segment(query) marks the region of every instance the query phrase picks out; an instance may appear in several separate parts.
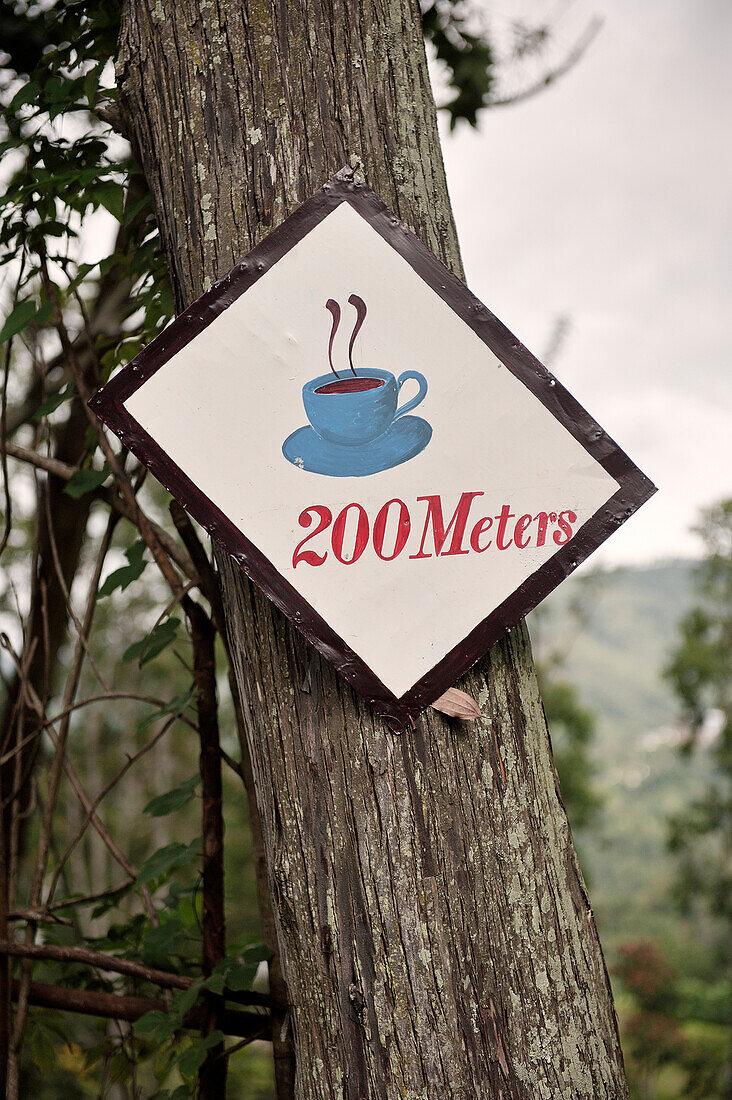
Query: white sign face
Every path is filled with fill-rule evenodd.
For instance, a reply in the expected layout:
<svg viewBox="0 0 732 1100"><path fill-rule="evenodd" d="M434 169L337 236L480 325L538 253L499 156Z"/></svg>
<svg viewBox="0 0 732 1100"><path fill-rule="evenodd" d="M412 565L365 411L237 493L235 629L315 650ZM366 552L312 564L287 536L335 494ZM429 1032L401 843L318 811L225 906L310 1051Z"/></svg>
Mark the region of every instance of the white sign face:
<svg viewBox="0 0 732 1100"><path fill-rule="evenodd" d="M306 634L382 712L401 722L443 692L481 653L543 597L654 489L567 393L350 172L343 171L127 367L95 400L99 412Z"/></svg>

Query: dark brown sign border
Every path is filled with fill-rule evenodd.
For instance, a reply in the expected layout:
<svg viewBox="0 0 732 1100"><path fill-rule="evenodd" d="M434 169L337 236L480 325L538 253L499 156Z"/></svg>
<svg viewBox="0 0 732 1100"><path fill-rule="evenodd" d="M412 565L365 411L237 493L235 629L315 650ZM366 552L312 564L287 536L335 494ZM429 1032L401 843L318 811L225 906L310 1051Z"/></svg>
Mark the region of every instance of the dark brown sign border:
<svg viewBox="0 0 732 1100"><path fill-rule="evenodd" d="M344 168L261 242L220 281L196 301L90 400L90 407L222 547L310 641L394 728L401 728L460 678L484 653L525 616L657 490L651 482L554 377L349 168ZM582 526L578 532L399 700L228 518L193 483L129 413L123 403L159 369L255 283L302 238L343 202L348 202L416 271L582 446L619 483L619 491Z"/></svg>

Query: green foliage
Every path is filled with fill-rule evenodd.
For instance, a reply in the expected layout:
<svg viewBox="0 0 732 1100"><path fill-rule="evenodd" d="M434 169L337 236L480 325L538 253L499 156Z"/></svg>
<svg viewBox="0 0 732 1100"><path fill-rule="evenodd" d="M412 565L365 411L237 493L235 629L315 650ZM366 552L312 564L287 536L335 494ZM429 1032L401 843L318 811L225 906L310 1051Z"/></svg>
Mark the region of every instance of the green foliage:
<svg viewBox="0 0 732 1100"><path fill-rule="evenodd" d="M185 932L184 924L177 915L173 914L160 920L159 925L147 927L143 935L141 953L142 961L151 966L169 967L172 959L181 953Z"/></svg>
<svg viewBox="0 0 732 1100"><path fill-rule="evenodd" d="M4 4L2 8L3 51L7 58L0 72L0 152L9 169L0 203L0 266L12 262L18 273L15 295L18 302L2 327L0 341L16 335L37 337L50 325L55 325L54 302L60 309L70 342L85 328L84 305L104 278L135 288L122 305L123 314L136 320L126 339L147 342L170 319L172 308L169 284L155 225L150 218L150 196L126 144L111 130L104 113L113 107L118 93L110 79L119 30L120 6L111 0L67 4L57 0L46 5ZM120 225L115 253L95 265L81 261L77 241L84 218L99 208L108 211ZM99 354L113 367L114 348L101 330L95 338ZM42 416L56 408L55 404L43 409Z"/></svg>
<svg viewBox="0 0 732 1100"><path fill-rule="evenodd" d="M554 759L560 781L561 794L573 829L587 829L596 819L601 807L601 800L595 782L595 769L592 759L593 744L596 734L596 718L591 710L581 704L579 691L566 677L564 667L573 639L586 624L593 597L592 579L580 578L574 585L571 600L567 602L564 636L560 636L551 613L546 607L537 609L531 618L531 632L539 641L536 658L537 676L551 739ZM553 635L551 647L541 645L545 626Z"/></svg>
<svg viewBox="0 0 732 1100"><path fill-rule="evenodd" d="M540 678L541 692L551 736L555 763L560 779L562 795L571 822L574 828L580 829L588 827L599 810L600 800L594 785L594 769L590 754L596 730L595 720L591 712L579 704L577 688L566 682L553 680L548 676L542 674Z"/></svg>
<svg viewBox="0 0 732 1100"><path fill-rule="evenodd" d="M123 662L130 662L136 660L140 666L144 666L156 657L175 640L180 626L180 620L172 616L159 624L143 639L130 645L123 654L122 658Z"/></svg>
<svg viewBox="0 0 732 1100"><path fill-rule="evenodd" d="M732 699L732 498L718 504L705 513L697 530L703 542L705 554L696 571L695 588L697 603L680 624L680 640L668 665L666 673L682 705L693 738L698 734L708 710L713 707L721 710L725 718L728 737ZM730 754L723 735L721 747L725 765Z"/></svg>
<svg viewBox="0 0 732 1100"><path fill-rule="evenodd" d="M123 566L112 572L105 580L101 586L98 594L99 598L105 597L117 590L124 591L130 584L141 576L147 564L143 559L146 548L145 543L141 538L124 552L128 562L128 566Z"/></svg>
<svg viewBox="0 0 732 1100"><path fill-rule="evenodd" d="M423 31L425 38L434 48L437 58L447 68L449 85L456 93L442 108L449 113L451 130L461 119L476 127L479 112L487 106L495 77L495 54L488 36L470 31L471 7L460 0L433 0L421 5Z"/></svg>
<svg viewBox="0 0 732 1100"><path fill-rule="evenodd" d="M43 401L32 417L33 422L41 421L44 417L49 415L62 405L76 396L74 386L70 384L64 389L51 395Z"/></svg>
<svg viewBox="0 0 732 1100"><path fill-rule="evenodd" d="M188 866L199 859L201 851L201 839L197 838L188 845L178 842L174 842L155 851L143 865L137 880L138 886L154 882L159 883L165 880L172 872Z"/></svg>
<svg viewBox="0 0 732 1100"><path fill-rule="evenodd" d="M687 984L679 982L673 969L656 946L648 941L638 941L621 945L616 972L632 1000L633 1009L624 1019L623 1036L632 1095L647 1096L667 1095L661 1089L664 1067L674 1067L679 1078L678 1091L672 1093L687 1100L724 1100L728 1095L726 1080L728 1057L730 1053L727 1023L731 1006L729 983L718 983L713 993L716 1003L713 1021L702 1023L693 1011L694 997L710 1000L698 987L691 996ZM683 1025L683 1019L695 1021Z"/></svg>
<svg viewBox="0 0 732 1100"><path fill-rule="evenodd" d="M186 708L195 697L195 688L191 689L176 696L167 704L153 711L137 724L136 729L139 733L161 717L174 714L178 715L183 713Z"/></svg>
<svg viewBox="0 0 732 1100"><path fill-rule="evenodd" d="M271 958L271 952L264 944L253 944L241 948L237 954L230 955L216 966L211 975L205 980L205 987L211 992L221 996L224 992L225 988L234 991L243 991L251 988L255 976L260 962L267 961Z"/></svg>
<svg viewBox="0 0 732 1100"><path fill-rule="evenodd" d="M206 1052L226 1040L222 1031L216 1029L204 1037L188 1035L183 1038L187 1016L202 996L208 993L226 997L226 990L237 991L250 989L259 961L270 958L270 953L261 944L252 944L221 961L208 978L198 977L187 990L173 992L169 1012L153 1010L138 1019L134 1025L135 1036L158 1051L155 1071L159 1085L165 1084L172 1073L177 1072L191 1086L206 1056ZM176 1089L172 1094L161 1092L157 1096L178 1095ZM164 951L166 945L160 941Z"/></svg>
<svg viewBox="0 0 732 1100"><path fill-rule="evenodd" d="M5 342L23 330L38 313L38 308L35 299L28 299L17 304L7 318L0 331L0 343Z"/></svg>
<svg viewBox="0 0 732 1100"><path fill-rule="evenodd" d="M109 476L110 471L106 463L101 469L91 468L83 468L76 471L69 480L63 491L72 498L77 499L99 487Z"/></svg>
<svg viewBox="0 0 732 1100"><path fill-rule="evenodd" d="M671 821L669 843L679 859L681 879L677 893L706 899L713 913L724 920L732 937L732 869L728 855L732 849L732 499L722 501L704 513L698 531L706 552L695 573L695 604L681 622L678 642L665 671L680 703L688 731L684 752L708 752L716 768L703 794ZM704 731L711 728L710 743L704 744ZM728 953L728 965L732 965L732 952Z"/></svg>
<svg viewBox="0 0 732 1100"><path fill-rule="evenodd" d="M196 790L200 782L200 775L194 775L183 783L169 791L152 799L144 808L143 812L155 817L165 816L185 806L194 798Z"/></svg>

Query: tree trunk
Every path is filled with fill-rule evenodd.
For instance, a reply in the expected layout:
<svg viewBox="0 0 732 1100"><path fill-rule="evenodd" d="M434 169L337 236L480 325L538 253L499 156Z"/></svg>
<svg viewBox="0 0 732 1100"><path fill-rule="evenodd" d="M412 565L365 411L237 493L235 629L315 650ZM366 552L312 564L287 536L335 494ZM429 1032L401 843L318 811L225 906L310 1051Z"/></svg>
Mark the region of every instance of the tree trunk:
<svg viewBox="0 0 732 1100"><path fill-rule="evenodd" d="M236 675L247 712L248 734L266 845L272 894L296 1040L298 1098L520 1098L526 1100L627 1097L606 970L560 797L526 632L519 627L462 682L480 703L484 719L470 726L450 723L431 710L405 735L391 733L224 554L218 560ZM289 0L220 0L216 5L188 0L129 0L125 9L119 71L124 106L155 201L179 306L195 298L341 166L361 164L368 183L454 271L461 274L416 3L405 0Z"/></svg>

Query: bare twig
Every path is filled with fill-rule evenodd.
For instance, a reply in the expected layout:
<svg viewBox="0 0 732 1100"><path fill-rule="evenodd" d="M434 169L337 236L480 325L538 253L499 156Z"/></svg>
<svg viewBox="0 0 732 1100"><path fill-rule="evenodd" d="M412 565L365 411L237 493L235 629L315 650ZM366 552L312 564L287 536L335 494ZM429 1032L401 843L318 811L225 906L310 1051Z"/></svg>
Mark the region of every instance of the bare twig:
<svg viewBox="0 0 732 1100"><path fill-rule="evenodd" d="M533 84L515 94L503 97L490 98L486 105L491 108L501 106L508 106L523 102L537 95L559 79L573 68L583 56L602 27L603 21L601 17L594 17L580 38L561 63L547 73Z"/></svg>
<svg viewBox="0 0 732 1100"><path fill-rule="evenodd" d="M64 757L62 767L84 809L89 816L91 824L113 857L127 873L131 877L136 879L139 874L139 870L125 855L113 839L104 825L92 808L92 802L84 788L72 764ZM149 891L146 886L142 886L141 890L151 922L157 925L158 921ZM55 730L49 726L48 730L55 747L58 751L61 741Z"/></svg>
<svg viewBox="0 0 732 1100"><path fill-rule="evenodd" d="M42 496L46 513L46 529L57 582L65 598L68 614L73 623L79 640L84 650L86 658L103 689L108 693L110 689L90 649L88 641L83 629L82 624L75 612L71 599L71 594L65 580L59 557L54 525L48 494L43 491ZM112 513L109 518L109 545L111 545L111 537L119 519L118 515Z"/></svg>
<svg viewBox="0 0 732 1100"><path fill-rule="evenodd" d="M41 822L38 849L29 898L29 909L40 906L42 886L50 847L53 816L55 811L62 770L67 770L70 766L66 758L66 744L69 727L69 716L61 721L58 737L50 726L49 731L56 749L51 765L45 806ZM73 701L78 685L86 650L81 642L81 636L87 637L91 628L101 573L115 526L111 515L105 533L101 541L89 587L81 634L77 640L64 693L64 706L68 707ZM24 965L21 975L15 1023L11 1041L9 1063L11 1080L17 1080L17 1068L27 1013L27 991L30 980L30 965ZM44 706L30 684L25 684L26 693L32 693L32 703L41 715L44 711ZM34 927L30 923L26 929L26 942L30 944L34 935Z"/></svg>
<svg viewBox="0 0 732 1100"><path fill-rule="evenodd" d="M132 512L140 531L141 536L151 551L156 562L174 594L181 594L180 578L153 529L148 519L139 507L132 485L111 445L99 420L89 407L88 402L91 395L84 373L77 360L74 348L70 340L54 289L48 273L46 258L42 255L40 259L41 274L47 298L53 304L54 322L88 420L94 430L101 450L114 477L121 496Z"/></svg>
<svg viewBox="0 0 732 1100"><path fill-rule="evenodd" d="M68 480L77 472L78 468L52 457L14 443L9 440L5 440L0 445L4 454L35 466L63 479Z"/></svg>
<svg viewBox="0 0 732 1100"><path fill-rule="evenodd" d="M121 516L137 526L139 514L143 514L150 528L169 557L175 562L188 578L196 584L201 582L191 559L167 532L150 517L144 514L138 502L136 510L114 492L104 487L100 487L92 493L95 498L101 500ZM77 467L41 453L6 440L3 446L3 453L65 480L69 480L78 471Z"/></svg>
<svg viewBox="0 0 732 1100"><path fill-rule="evenodd" d="M154 747L179 717L173 714L163 724L153 737L132 756L128 756L125 763L89 805L76 833L59 860L47 893L45 904L47 908L52 900L60 877L66 862L86 831L94 816L96 809L109 792L116 786L132 765Z"/></svg>
<svg viewBox="0 0 732 1100"><path fill-rule="evenodd" d="M68 714L92 704L100 702L107 702L117 699L127 699L155 705L159 708L163 708L169 705L168 701L134 692L114 691L109 691L104 693L88 697L72 704L52 717L39 719L36 727L33 732L26 737L13 748L0 757L0 768L20 752L24 746L37 737L50 725L55 725ZM196 724L182 712L177 712L173 717L183 722L197 733L198 729ZM224 756L227 763L237 771L239 767L232 761ZM152 745L148 743L146 747L132 758L132 762Z"/></svg>
<svg viewBox="0 0 732 1100"><path fill-rule="evenodd" d="M75 906L84 906L111 898L121 893L134 884L135 879L130 877L124 882L115 887L111 887L105 890L81 896L76 896L63 899L51 905L46 905L43 911L47 913L52 913L58 910Z"/></svg>
<svg viewBox="0 0 732 1100"><path fill-rule="evenodd" d="M220 752L221 758L227 765L233 771L243 780L244 776L243 770L241 764L237 763L223 748L220 748Z"/></svg>

